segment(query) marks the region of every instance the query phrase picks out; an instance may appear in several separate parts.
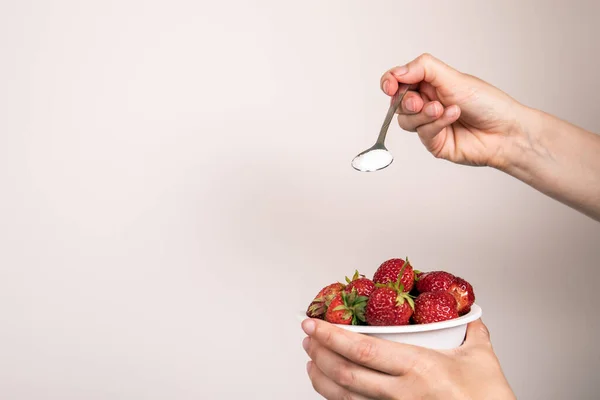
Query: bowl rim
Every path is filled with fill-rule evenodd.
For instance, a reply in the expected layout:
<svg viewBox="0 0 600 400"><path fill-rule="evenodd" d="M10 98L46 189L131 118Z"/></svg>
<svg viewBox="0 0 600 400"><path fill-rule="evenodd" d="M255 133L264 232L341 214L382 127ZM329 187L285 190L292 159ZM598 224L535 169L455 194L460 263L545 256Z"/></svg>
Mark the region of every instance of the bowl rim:
<svg viewBox="0 0 600 400"><path fill-rule="evenodd" d="M454 319L440 322L425 324L390 326L376 326L354 325L346 325L334 324L334 325L353 332L362 333L382 334L387 333L414 333L438 330L450 328L465 325L478 319L482 316L482 308L476 304L473 304L469 313ZM304 312L298 314L298 318L302 321L309 318Z"/></svg>

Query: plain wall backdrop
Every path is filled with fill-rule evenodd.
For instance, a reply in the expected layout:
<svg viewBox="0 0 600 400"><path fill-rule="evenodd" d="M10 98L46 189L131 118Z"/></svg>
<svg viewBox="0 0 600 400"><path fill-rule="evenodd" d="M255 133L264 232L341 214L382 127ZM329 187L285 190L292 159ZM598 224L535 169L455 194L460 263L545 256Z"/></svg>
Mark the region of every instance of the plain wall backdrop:
<svg viewBox="0 0 600 400"><path fill-rule="evenodd" d="M428 52L461 70L488 80L521 101L599 133L600 5L597 1L315 1L185 1L181 0L11 1L0 2L0 398L9 400L188 399L317 399L306 375L301 329L296 317L323 285L360 270L369 275L387 258L408 256L418 270L447 269L472 281L504 370L519 399L594 399L600 390L600 322L597 287L600 276L600 225L496 170L456 166L428 155L417 137L392 124L388 144L396 159L390 168L374 174L357 173L350 167L351 158L374 141L390 101L378 88L382 72Z"/></svg>

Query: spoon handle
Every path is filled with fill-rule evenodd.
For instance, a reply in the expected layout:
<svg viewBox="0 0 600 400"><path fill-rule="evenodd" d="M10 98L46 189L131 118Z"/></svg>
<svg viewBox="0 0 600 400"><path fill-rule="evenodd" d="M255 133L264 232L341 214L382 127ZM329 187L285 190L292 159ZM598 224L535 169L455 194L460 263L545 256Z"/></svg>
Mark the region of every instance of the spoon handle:
<svg viewBox="0 0 600 400"><path fill-rule="evenodd" d="M385 137L386 137L389 126L394 115L404 96L407 92L410 86L411 85L405 84L403 89L401 85L395 94L392 98L391 103L384 121L379 134L378 138L376 142L376 146L384 146Z"/></svg>

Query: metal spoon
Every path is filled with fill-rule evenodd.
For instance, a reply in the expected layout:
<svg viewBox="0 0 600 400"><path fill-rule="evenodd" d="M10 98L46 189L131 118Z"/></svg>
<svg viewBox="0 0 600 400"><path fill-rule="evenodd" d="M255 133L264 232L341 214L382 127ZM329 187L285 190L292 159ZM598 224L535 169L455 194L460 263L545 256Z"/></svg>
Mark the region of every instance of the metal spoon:
<svg viewBox="0 0 600 400"><path fill-rule="evenodd" d="M404 85L405 87L401 85L394 96L392 98L391 103L377 139L374 145L368 149L358 154L352 161L352 167L358 171L369 172L380 170L390 165L393 161L393 156L387 149L384 144L388 129L392 119L405 94L411 85Z"/></svg>

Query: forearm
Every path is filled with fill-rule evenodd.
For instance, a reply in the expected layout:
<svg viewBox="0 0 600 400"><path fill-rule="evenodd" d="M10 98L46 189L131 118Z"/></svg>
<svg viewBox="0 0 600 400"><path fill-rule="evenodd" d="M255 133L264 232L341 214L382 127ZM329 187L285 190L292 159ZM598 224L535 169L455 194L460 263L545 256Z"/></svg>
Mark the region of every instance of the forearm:
<svg viewBox="0 0 600 400"><path fill-rule="evenodd" d="M587 215L600 222L600 136L540 111L523 107L518 131L512 144L506 153L506 161L500 169L547 195Z"/></svg>

